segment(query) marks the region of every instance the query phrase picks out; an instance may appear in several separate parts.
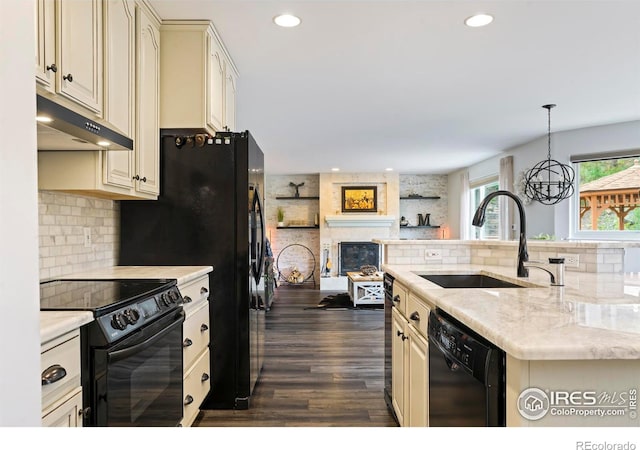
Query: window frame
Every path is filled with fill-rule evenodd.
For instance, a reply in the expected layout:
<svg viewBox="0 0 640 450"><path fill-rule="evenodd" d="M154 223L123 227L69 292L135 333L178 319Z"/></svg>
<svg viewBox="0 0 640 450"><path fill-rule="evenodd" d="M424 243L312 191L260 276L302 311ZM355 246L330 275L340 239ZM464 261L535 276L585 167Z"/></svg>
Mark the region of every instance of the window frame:
<svg viewBox="0 0 640 450"><path fill-rule="evenodd" d="M480 202L487 196L486 187L490 185L495 185L498 191L500 188L500 184L499 175L477 179L469 183L469 217L473 218L477 209L478 205L475 204L474 191L479 188L483 188L481 195ZM500 219L499 198L495 197L494 201L498 202L497 221L497 236L486 236L486 223L481 227L475 227L470 221L468 225L469 239L472 240L480 240L497 241L501 240L501 230L502 224ZM479 236L475 235L479 229Z"/></svg>
<svg viewBox="0 0 640 450"><path fill-rule="evenodd" d="M609 230L605 231L591 230L582 230L579 228L580 222L580 171L579 164L585 162L601 161L615 159L634 158L640 158L640 152L636 150L632 152L617 152L572 156L570 158L575 175L575 186L574 193L570 198L569 231L569 238L577 240L590 240L631 241L640 240L640 230Z"/></svg>

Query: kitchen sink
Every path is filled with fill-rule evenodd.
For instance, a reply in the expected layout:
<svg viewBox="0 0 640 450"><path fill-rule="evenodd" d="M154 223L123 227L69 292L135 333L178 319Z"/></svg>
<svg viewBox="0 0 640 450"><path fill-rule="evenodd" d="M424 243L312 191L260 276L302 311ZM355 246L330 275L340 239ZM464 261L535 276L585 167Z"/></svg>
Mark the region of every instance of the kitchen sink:
<svg viewBox="0 0 640 450"><path fill-rule="evenodd" d="M427 280L444 288L523 288L524 286L519 285L486 275L480 274L417 274Z"/></svg>

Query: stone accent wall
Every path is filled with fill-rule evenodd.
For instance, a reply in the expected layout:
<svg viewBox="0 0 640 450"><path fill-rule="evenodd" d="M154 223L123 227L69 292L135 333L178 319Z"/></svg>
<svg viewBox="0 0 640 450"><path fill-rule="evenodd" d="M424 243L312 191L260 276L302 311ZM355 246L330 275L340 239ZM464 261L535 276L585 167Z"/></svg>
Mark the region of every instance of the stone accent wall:
<svg viewBox="0 0 640 450"><path fill-rule="evenodd" d="M40 191L38 195L39 203L39 242L40 280L42 281L76 272L116 265L119 234L119 205L116 201L75 195L51 191ZM84 246L84 228L90 228L92 242L89 248Z"/></svg>
<svg viewBox="0 0 640 450"><path fill-rule="evenodd" d="M416 194L424 196L439 196L441 199L400 200L399 209L400 217L404 216L412 226L418 225L418 214L430 214L430 224L440 226L440 228L421 228L417 229L400 227L400 237L408 239L441 239L448 228L448 202L447 187L448 179L447 175L400 175L400 186L399 191L400 197L407 197L412 194Z"/></svg>

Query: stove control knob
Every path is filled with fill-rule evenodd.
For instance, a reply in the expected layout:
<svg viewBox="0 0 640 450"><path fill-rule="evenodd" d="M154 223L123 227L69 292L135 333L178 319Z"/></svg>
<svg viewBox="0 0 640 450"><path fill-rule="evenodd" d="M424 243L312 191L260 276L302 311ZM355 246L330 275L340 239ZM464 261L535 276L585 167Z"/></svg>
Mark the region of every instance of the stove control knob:
<svg viewBox="0 0 640 450"><path fill-rule="evenodd" d="M113 315L111 322L111 326L116 329L120 330L124 330L127 326L127 322L125 316L121 313L117 313Z"/></svg>
<svg viewBox="0 0 640 450"><path fill-rule="evenodd" d="M172 302L167 293L162 293L160 297L162 302L165 306L171 306Z"/></svg>
<svg viewBox="0 0 640 450"><path fill-rule="evenodd" d="M173 290L169 292L169 295L171 299L174 303L177 303L179 300L180 298L179 293Z"/></svg>
<svg viewBox="0 0 640 450"><path fill-rule="evenodd" d="M128 309L124 311L124 316L127 322L128 323L133 325L134 324L138 321L140 317L140 313L135 309Z"/></svg>

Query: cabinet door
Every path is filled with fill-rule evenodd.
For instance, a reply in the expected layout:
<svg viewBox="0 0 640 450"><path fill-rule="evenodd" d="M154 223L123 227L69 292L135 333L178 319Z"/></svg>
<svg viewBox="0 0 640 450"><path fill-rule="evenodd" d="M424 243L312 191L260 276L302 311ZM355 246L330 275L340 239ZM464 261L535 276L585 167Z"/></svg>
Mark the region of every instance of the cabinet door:
<svg viewBox="0 0 640 450"><path fill-rule="evenodd" d="M209 126L216 130L223 130L223 101L225 90L225 66L223 53L214 36L211 36L209 43L209 70L208 115Z"/></svg>
<svg viewBox="0 0 640 450"><path fill-rule="evenodd" d="M138 98L137 107L137 128L135 144L136 158L136 190L140 192L158 195L160 190L159 177L159 63L160 51L159 28L145 8L139 6L137 15L138 43L137 66L138 72L136 89Z"/></svg>
<svg viewBox="0 0 640 450"><path fill-rule="evenodd" d="M36 24L35 33L35 42L36 46L35 50L36 62L36 81L47 90L53 92L55 91L55 82L57 69L55 55L55 41L56 37L55 28L55 2L48 0L36 0L35 5Z"/></svg>
<svg viewBox="0 0 640 450"><path fill-rule="evenodd" d="M83 427L81 415L82 405L82 389L78 388L77 392L48 412L42 417L42 427Z"/></svg>
<svg viewBox="0 0 640 450"><path fill-rule="evenodd" d="M407 354L407 379L408 383L407 392L407 402L405 405L405 425L412 427L428 427L428 343L418 332L412 325L408 325L407 330L408 341Z"/></svg>
<svg viewBox="0 0 640 450"><path fill-rule="evenodd" d="M133 0L105 0L104 6L105 28L105 118L110 124L128 137L134 138L135 120L135 7ZM122 151L105 151L104 156L104 178L106 184L129 188L133 188L134 166L135 162L134 152Z"/></svg>
<svg viewBox="0 0 640 450"><path fill-rule="evenodd" d="M397 308L392 308L392 404L400 426L403 426L404 422L405 396L405 333L406 321L402 315L398 312Z"/></svg>
<svg viewBox="0 0 640 450"><path fill-rule="evenodd" d="M228 130L232 131L236 130L236 91L236 77L231 68L227 64L226 69L225 92L225 125Z"/></svg>
<svg viewBox="0 0 640 450"><path fill-rule="evenodd" d="M98 115L102 113L102 81L103 77L102 68L102 0L60 0L57 4L57 47L59 63L57 81L57 92L91 110Z"/></svg>

